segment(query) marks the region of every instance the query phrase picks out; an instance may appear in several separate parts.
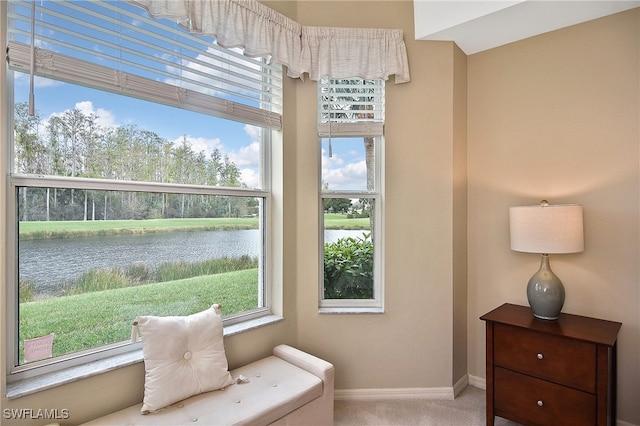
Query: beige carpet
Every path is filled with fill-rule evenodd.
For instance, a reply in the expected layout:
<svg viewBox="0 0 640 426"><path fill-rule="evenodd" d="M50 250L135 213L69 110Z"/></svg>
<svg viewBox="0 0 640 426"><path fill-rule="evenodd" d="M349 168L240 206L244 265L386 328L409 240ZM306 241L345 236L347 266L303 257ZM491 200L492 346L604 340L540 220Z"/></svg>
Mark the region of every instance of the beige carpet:
<svg viewBox="0 0 640 426"><path fill-rule="evenodd" d="M485 391L468 385L458 396L455 400L425 400L421 399L409 400L352 401L336 400L334 418L335 426L404 426L408 425L425 426L486 426L485 401ZM516 426L516 423L500 418L496 418L495 426Z"/></svg>

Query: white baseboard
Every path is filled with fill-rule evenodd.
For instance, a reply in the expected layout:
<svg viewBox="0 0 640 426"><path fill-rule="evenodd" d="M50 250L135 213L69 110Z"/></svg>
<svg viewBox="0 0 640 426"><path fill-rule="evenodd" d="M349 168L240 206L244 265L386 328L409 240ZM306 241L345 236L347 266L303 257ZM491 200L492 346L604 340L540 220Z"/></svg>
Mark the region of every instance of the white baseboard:
<svg viewBox="0 0 640 426"><path fill-rule="evenodd" d="M469 384L473 386L481 389L486 390L486 379L475 376L470 375L468 376Z"/></svg>
<svg viewBox="0 0 640 426"><path fill-rule="evenodd" d="M334 394L335 400L349 400L353 401L360 400L390 400L413 399L452 400L463 390L472 382L473 376L464 375L453 387L427 388L383 388L361 389L335 389Z"/></svg>
<svg viewBox="0 0 640 426"><path fill-rule="evenodd" d="M469 384L469 376L466 374L454 384L453 389L454 393L454 397L457 397L461 391L465 389Z"/></svg>
<svg viewBox="0 0 640 426"><path fill-rule="evenodd" d="M433 399L454 400L454 390L450 387L443 387L441 388L383 388L361 389L336 389L334 392L334 400L349 400L353 401L360 400L390 400L413 399Z"/></svg>

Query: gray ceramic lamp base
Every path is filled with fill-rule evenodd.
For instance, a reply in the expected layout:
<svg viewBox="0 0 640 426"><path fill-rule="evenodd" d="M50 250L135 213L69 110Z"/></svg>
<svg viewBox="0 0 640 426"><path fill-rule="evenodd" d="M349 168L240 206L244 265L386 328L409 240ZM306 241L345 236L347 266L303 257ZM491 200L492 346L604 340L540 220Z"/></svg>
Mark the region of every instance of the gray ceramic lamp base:
<svg viewBox="0 0 640 426"><path fill-rule="evenodd" d="M528 283L527 290L527 295L528 301L536 318L547 320L556 320L560 313L564 303L565 295L565 290L561 281L551 270L549 264L549 258L548 254L543 254L539 270L532 276Z"/></svg>

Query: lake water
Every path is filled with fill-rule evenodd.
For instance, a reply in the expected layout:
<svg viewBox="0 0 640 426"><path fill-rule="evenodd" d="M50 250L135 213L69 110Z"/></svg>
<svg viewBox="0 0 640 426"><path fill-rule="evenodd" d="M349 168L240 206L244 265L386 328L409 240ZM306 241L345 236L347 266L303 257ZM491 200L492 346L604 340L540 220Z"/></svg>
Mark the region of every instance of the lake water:
<svg viewBox="0 0 640 426"><path fill-rule="evenodd" d="M66 280L79 276L87 270L120 267L124 268L136 263L142 263L152 266L174 261L185 261L194 262L223 257L239 257L245 254L255 258L260 255L260 234L258 230L234 230L230 231L209 231L142 234L75 238L62 240L57 239L25 241L20 244L19 259L21 278L34 283L38 292L45 292L53 290ZM325 240L331 242L343 237L354 236L362 236L363 231L348 231L326 230Z"/></svg>

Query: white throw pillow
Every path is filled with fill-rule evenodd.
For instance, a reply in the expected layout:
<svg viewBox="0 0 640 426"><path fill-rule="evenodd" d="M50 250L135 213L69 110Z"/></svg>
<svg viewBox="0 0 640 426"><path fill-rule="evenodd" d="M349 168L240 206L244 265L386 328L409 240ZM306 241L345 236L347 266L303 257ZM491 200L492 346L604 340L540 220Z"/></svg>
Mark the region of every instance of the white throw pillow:
<svg viewBox="0 0 640 426"><path fill-rule="evenodd" d="M176 402L197 394L222 388L232 383L224 348L222 319L213 306L207 310L187 316L170 316L166 317L150 316L139 316L136 321L142 340L145 369L144 401L140 412L144 414L158 410Z"/></svg>

